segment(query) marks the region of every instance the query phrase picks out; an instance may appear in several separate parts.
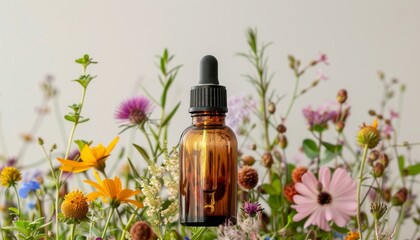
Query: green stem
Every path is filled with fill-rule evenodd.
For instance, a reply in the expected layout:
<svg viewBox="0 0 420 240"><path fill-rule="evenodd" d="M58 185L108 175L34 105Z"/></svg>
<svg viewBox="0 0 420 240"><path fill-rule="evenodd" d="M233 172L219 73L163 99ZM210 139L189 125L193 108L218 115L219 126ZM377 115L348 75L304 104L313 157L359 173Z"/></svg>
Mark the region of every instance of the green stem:
<svg viewBox="0 0 420 240"><path fill-rule="evenodd" d="M104 239L107 230L111 219L115 209L116 208L112 207L106 222L104 229L102 233L101 238Z"/></svg>
<svg viewBox="0 0 420 240"><path fill-rule="evenodd" d="M394 231L396 231L394 238L395 239L399 239L399 235L401 226L403 222L405 213L405 202L400 208L399 217L397 222L394 228Z"/></svg>
<svg viewBox="0 0 420 240"><path fill-rule="evenodd" d="M128 232L128 229L133 221L136 215L139 208L136 208L136 209L131 215L128 221L123 230L122 234L120 238L120 240L124 240L125 238L125 232Z"/></svg>
<svg viewBox="0 0 420 240"><path fill-rule="evenodd" d="M361 198L360 196L361 192L361 188L363 179L363 173L364 167L366 160L368 150L368 146L369 145L365 144L364 148L361 162L359 172L359 178L357 188L357 223L359 235L360 239L363 239L362 233L361 212L361 206L360 202Z"/></svg>
<svg viewBox="0 0 420 240"><path fill-rule="evenodd" d="M20 207L20 200L16 186L17 185L13 185L13 188L15 192L17 200L18 215L19 218L20 216L20 212L21 214Z"/></svg>
<svg viewBox="0 0 420 240"><path fill-rule="evenodd" d="M299 85L300 79L301 78L297 77L295 82L292 98L287 109L286 113L283 118L283 121L285 121L288 117L291 111L292 107L293 106L295 101L297 97L297 93Z"/></svg>
<svg viewBox="0 0 420 240"><path fill-rule="evenodd" d="M75 232L76 226L78 224L74 223L71 225L71 229L70 240L73 240L75 236Z"/></svg>

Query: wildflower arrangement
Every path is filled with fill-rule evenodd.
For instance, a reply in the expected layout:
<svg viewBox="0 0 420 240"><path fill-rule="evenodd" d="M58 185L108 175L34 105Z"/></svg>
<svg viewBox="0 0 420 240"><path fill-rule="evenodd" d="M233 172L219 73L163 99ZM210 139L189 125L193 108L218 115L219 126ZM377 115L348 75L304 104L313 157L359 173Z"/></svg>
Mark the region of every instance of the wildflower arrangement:
<svg viewBox="0 0 420 240"><path fill-rule="evenodd" d="M420 165L409 153L418 143L398 142L399 113L388 107L399 87L398 94L403 95L405 86L394 79L387 80L381 71L378 78L383 84L385 93L379 108L369 112L357 133L346 133L350 112L352 94L342 89L328 102L318 107L306 106L299 117L305 119L308 132L299 149L292 149L288 144L289 134L288 127L295 104L304 94L310 94L328 79L320 68L329 65L329 58L324 54L306 64L293 56L288 56L289 66L295 77L293 93L283 98L273 86L275 79L269 70L267 53L269 45L260 43L256 30L249 28L246 35L249 50L238 55L251 63L250 70L244 77L256 89L256 94L246 94L231 97L228 102L227 124L236 132L239 144L238 197L240 211L236 226L228 221L219 227L185 227L178 224L179 160L176 146L167 146L173 119L181 103L169 100L170 90L182 65L173 65L174 57L166 48L158 58L160 94L152 93L143 86L143 94L122 100L114 114L121 135L128 134L132 142L126 152L119 144L119 136L109 139L99 139L110 142L106 146L77 131L79 124L90 124L83 112L87 90L96 77L88 73L88 67L97 63L88 54L75 61L82 66L82 74L75 81L81 88L81 100L69 106L71 111L63 117L72 127L64 149L58 149L57 144L47 147L43 138L38 138L39 149L49 170L31 169L24 165L26 146L34 141L40 121L36 123L29 134L23 135L23 148L15 157L5 156L0 172L1 194L1 239L131 239L135 240L224 239L398 239L402 231L412 230L412 240L420 237L420 206L416 198ZM50 75L42 85L44 95L43 104L38 112L40 119L48 112L49 103L57 98L57 91ZM316 72L315 80L306 85L305 81L310 72ZM293 160L293 156L300 156L300 161Z"/></svg>

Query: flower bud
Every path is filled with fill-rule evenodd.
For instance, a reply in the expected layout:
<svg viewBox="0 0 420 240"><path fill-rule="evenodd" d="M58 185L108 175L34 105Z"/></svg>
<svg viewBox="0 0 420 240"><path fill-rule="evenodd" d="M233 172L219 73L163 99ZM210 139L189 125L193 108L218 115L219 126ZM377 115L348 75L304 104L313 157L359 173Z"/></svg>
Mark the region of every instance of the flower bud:
<svg viewBox="0 0 420 240"><path fill-rule="evenodd" d="M372 110L372 109L368 111L368 114L371 116L376 116L376 114L375 110Z"/></svg>
<svg viewBox="0 0 420 240"><path fill-rule="evenodd" d="M268 106L268 111L270 114L274 114L276 110L276 105L272 102L270 102Z"/></svg>
<svg viewBox="0 0 420 240"><path fill-rule="evenodd" d="M380 163L386 168L389 164L389 158L387 154L385 153L384 153L380 155L378 161Z"/></svg>
<svg viewBox="0 0 420 240"><path fill-rule="evenodd" d="M287 147L288 143L286 136L284 134L280 134L278 138L278 141L280 148L285 149Z"/></svg>
<svg viewBox="0 0 420 240"><path fill-rule="evenodd" d="M393 205L398 206L400 206L406 202L408 195L408 191L407 189L403 187L393 196L391 200Z"/></svg>
<svg viewBox="0 0 420 240"><path fill-rule="evenodd" d="M267 168L270 168L272 165L274 161L273 162L273 157L271 153L269 152L265 152L262 156L262 165Z"/></svg>
<svg viewBox="0 0 420 240"><path fill-rule="evenodd" d="M376 118L372 125L366 125L364 124L359 131L357 136L357 140L360 146L363 147L367 145L368 148L371 149L377 146L377 145L381 139L380 137L380 133L377 128L378 123Z"/></svg>
<svg viewBox="0 0 420 240"><path fill-rule="evenodd" d="M377 150L373 150L369 153L368 158L368 162L372 167L373 165L373 163L379 158L380 154L381 153Z"/></svg>
<svg viewBox="0 0 420 240"><path fill-rule="evenodd" d="M258 172L253 168L249 166L244 166L239 170L238 175L238 181L239 185L245 189L253 189L258 183Z"/></svg>
<svg viewBox="0 0 420 240"><path fill-rule="evenodd" d="M337 122L335 126L336 126L336 131L340 133L342 132L345 126L345 123L342 121L338 121L340 122Z"/></svg>
<svg viewBox="0 0 420 240"><path fill-rule="evenodd" d="M156 238L156 236L151 227L144 221L138 221L131 227L130 232L131 239L136 240L151 240Z"/></svg>
<svg viewBox="0 0 420 240"><path fill-rule="evenodd" d="M282 124L279 124L277 127L277 131L280 133L282 133L286 132L287 128Z"/></svg>
<svg viewBox="0 0 420 240"><path fill-rule="evenodd" d="M378 164L377 162L373 168L373 173L374 177L382 177L384 172L385 167L384 166L384 165L378 162Z"/></svg>
<svg viewBox="0 0 420 240"><path fill-rule="evenodd" d="M280 152L276 150L276 151L273 152L273 154L277 161L278 160L280 162L284 161L283 160L283 157Z"/></svg>
<svg viewBox="0 0 420 240"><path fill-rule="evenodd" d="M340 89L337 94L337 101L341 104L345 103L347 99L347 91L344 89Z"/></svg>
<svg viewBox="0 0 420 240"><path fill-rule="evenodd" d="M387 202L390 202L391 198L391 190L390 188L387 188L383 189L381 192L380 190L382 198L382 199Z"/></svg>
<svg viewBox="0 0 420 240"><path fill-rule="evenodd" d="M250 148L251 148L251 150L255 151L257 149L257 145L255 144L256 143L252 144Z"/></svg>
<svg viewBox="0 0 420 240"><path fill-rule="evenodd" d="M250 155L247 155L242 157L242 161L244 165L252 166L255 162L255 158L254 157Z"/></svg>

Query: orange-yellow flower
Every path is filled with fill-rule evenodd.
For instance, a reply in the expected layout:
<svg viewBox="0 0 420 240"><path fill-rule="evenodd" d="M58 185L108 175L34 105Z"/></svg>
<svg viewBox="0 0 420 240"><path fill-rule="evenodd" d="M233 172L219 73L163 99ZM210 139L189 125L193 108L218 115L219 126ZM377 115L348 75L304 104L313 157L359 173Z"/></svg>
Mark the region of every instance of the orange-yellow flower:
<svg viewBox="0 0 420 240"><path fill-rule="evenodd" d="M378 144L381 139L380 137L380 133L378 129L378 121L379 120L375 119L372 125L366 125L364 124L359 131L357 136L357 140L360 146L366 146L370 149L374 148Z"/></svg>
<svg viewBox="0 0 420 240"><path fill-rule="evenodd" d="M117 143L120 137L116 137L106 148L101 144L96 147L90 147L87 143L83 148L80 154L81 162L61 158L57 158L58 161L62 163L60 170L67 172L73 172L77 173L79 172L83 172L93 167L100 171L103 171L105 167L105 161Z"/></svg>
<svg viewBox="0 0 420 240"><path fill-rule="evenodd" d="M140 190L122 189L122 185L119 177L115 177L112 179L107 179L101 180L97 171L94 171L95 179L96 177L97 183L89 180L84 180L84 181L98 190L87 195L88 201L93 201L100 196L105 203L109 201L112 207L118 207L122 203L130 203L134 205L139 208L143 207L142 203L133 199L128 199L140 193Z"/></svg>
<svg viewBox="0 0 420 240"><path fill-rule="evenodd" d="M87 202L87 197L85 197L83 193L79 190L78 190L70 192L66 196L65 194L64 200L62 203L61 208L63 215L67 218L72 218L77 220L81 220L85 219L89 209L89 206Z"/></svg>

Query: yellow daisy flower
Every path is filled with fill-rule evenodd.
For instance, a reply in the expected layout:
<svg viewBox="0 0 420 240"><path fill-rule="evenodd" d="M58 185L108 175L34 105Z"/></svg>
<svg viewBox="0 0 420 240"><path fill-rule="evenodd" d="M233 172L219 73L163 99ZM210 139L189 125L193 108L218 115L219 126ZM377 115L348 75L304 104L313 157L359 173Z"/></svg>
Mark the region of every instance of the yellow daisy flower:
<svg viewBox="0 0 420 240"><path fill-rule="evenodd" d="M5 186L6 187L10 187L14 185L19 181L22 179L20 171L18 170L14 167L4 167L0 174L1 185Z"/></svg>
<svg viewBox="0 0 420 240"><path fill-rule="evenodd" d="M63 212L64 217L68 218L72 218L77 220L81 220L85 219L89 209L89 204L88 206L87 198L80 190L76 190L69 193L65 195L64 200L61 206L62 214Z"/></svg>
<svg viewBox="0 0 420 240"><path fill-rule="evenodd" d="M122 203L130 203L134 205L139 208L143 207L142 203L135 200L129 198L138 194L142 192L139 190L123 189L122 186L121 181L119 177L114 177L114 179L107 179L101 180L97 171L94 171L95 179L96 177L97 183L89 180L84 180L84 182L94 187L94 188L98 190L87 195L88 201L93 201L100 196L105 203L109 200L112 207L118 207Z"/></svg>
<svg viewBox="0 0 420 240"><path fill-rule="evenodd" d="M62 163L60 170L67 172L74 172L76 173L83 172L93 167L94 168L100 171L103 171L105 167L105 161L117 143L120 137L116 137L106 148L101 144L96 147L91 147L86 144L83 148L80 155L81 162L61 158L57 158L58 161Z"/></svg>

